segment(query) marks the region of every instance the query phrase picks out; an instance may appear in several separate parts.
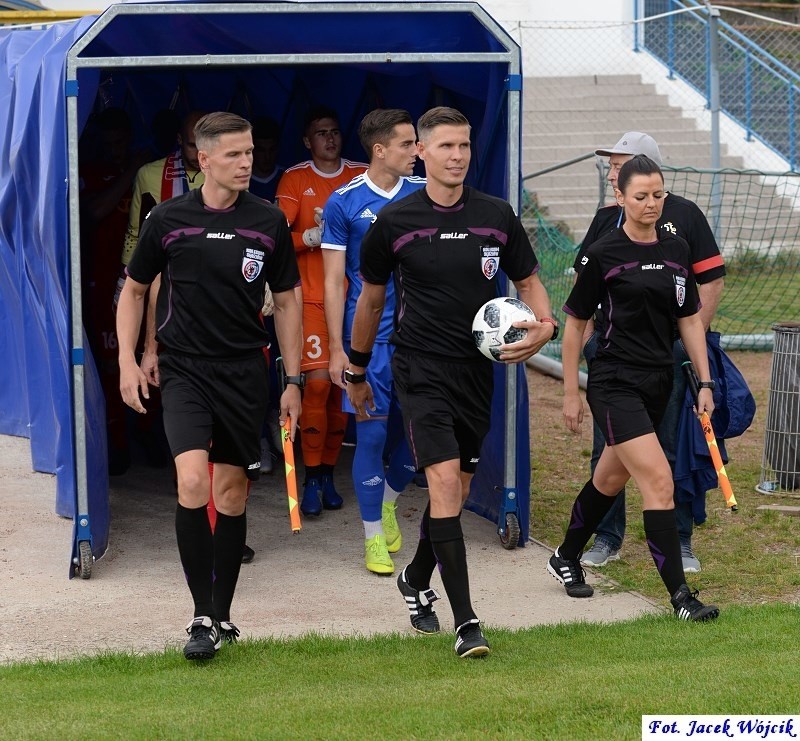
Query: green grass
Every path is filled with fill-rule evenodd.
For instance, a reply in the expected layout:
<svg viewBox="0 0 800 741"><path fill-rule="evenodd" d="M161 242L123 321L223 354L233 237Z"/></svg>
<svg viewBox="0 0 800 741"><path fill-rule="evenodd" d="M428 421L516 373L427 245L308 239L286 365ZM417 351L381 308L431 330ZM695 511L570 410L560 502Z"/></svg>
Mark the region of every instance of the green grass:
<svg viewBox="0 0 800 741"><path fill-rule="evenodd" d="M739 505L738 513L728 510L719 489L708 491L706 499L707 521L694 529L693 546L702 564L702 573L690 575L689 584L701 590L701 600L712 600L724 608L739 604L755 605L774 601L795 602L800 600L800 518L757 509L762 504L800 505L800 491L766 496L755 491L761 472L771 355L767 353L732 352L731 356L746 378L756 399L758 410L752 426L743 436L726 441L730 462L726 467ZM560 382L537 379L530 386L534 395L532 406L532 463L531 536L553 548L561 542L575 496L587 479L591 452L591 419L585 421L582 436L578 438L565 430L561 414ZM620 559L596 571L627 589L637 591L661 603L665 602L665 589L655 569L644 538L641 498L635 486L631 484L626 491L627 532Z"/></svg>
<svg viewBox="0 0 800 741"><path fill-rule="evenodd" d="M728 266L728 273L725 279L725 286L713 328L724 334L772 334L771 325L777 321L796 321L800 313L800 282L797 277L800 259L795 252L791 254L792 261L779 264L747 266L743 264Z"/></svg>
<svg viewBox="0 0 800 741"><path fill-rule="evenodd" d="M641 714L665 713L776 714L792 712L800 695L796 634L800 608L778 605L730 608L713 624L686 624L664 614L611 625L581 624L539 627L520 631L488 630L494 653L485 660L460 660L452 653L452 636L420 637L398 636L341 639L313 636L295 640L246 641L223 649L214 661L203 665L190 664L175 650L145 657L117 654L57 663L37 663L0 667L4 709L0 735L5 738L353 738L534 738L539 739L640 738Z"/></svg>
<svg viewBox="0 0 800 741"><path fill-rule="evenodd" d="M708 522L695 530L694 545L704 567L689 583L702 589L701 598L723 608L719 621L701 625L681 623L668 614L666 594L643 539L640 500L634 487L628 492L628 533L621 560L601 570L608 578L598 589L634 589L664 605L664 614L621 623L545 626L519 631L487 629L493 652L486 660L460 660L454 655L452 634L431 637L387 636L365 639L310 636L296 640L247 641L223 649L215 660L204 665L190 664L175 650L144 656L110 654L80 660L0 666L0 696L4 700L0 738L73 739L90 737L135 739L232 738L398 739L409 738L639 739L642 714L783 714L795 712L800 691L800 650L796 639L800 613L800 519L757 510L763 501L798 504L800 493L766 498L753 490L760 473L770 356L766 353L732 353L735 361L751 384L760 410L750 432L728 444L729 472L740 507L738 514L726 511L719 491L708 492ZM578 439L563 428L559 381L537 376L531 379L533 475L532 536L554 547L561 541L574 497L587 477L591 440L588 429Z"/></svg>

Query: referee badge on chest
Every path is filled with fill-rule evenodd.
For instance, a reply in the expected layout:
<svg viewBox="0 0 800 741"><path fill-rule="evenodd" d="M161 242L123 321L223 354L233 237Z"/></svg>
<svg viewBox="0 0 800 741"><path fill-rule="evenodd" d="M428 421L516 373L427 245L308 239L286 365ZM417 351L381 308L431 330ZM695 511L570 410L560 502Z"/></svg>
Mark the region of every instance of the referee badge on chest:
<svg viewBox="0 0 800 741"><path fill-rule="evenodd" d="M242 261L242 274L247 282L252 282L258 278L263 267L264 251L251 248L245 248Z"/></svg>
<svg viewBox="0 0 800 741"><path fill-rule="evenodd" d="M677 303L679 307L683 307L685 301L686 295L686 286L685 288L686 279L682 276L674 276L675 283L676 297Z"/></svg>
<svg viewBox="0 0 800 741"><path fill-rule="evenodd" d="M491 279L497 274L499 267L500 247L496 245L481 245L481 271L485 278Z"/></svg>

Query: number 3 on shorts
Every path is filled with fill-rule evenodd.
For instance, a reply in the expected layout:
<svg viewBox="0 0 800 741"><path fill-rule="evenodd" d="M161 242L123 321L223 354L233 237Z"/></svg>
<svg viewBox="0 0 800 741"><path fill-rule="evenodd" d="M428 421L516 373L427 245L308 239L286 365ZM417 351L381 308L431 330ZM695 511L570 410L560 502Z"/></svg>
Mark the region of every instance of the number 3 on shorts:
<svg viewBox="0 0 800 741"><path fill-rule="evenodd" d="M307 348L306 357L310 360L315 360L321 357L322 353L322 347L320 337L312 334L307 337L305 343Z"/></svg>

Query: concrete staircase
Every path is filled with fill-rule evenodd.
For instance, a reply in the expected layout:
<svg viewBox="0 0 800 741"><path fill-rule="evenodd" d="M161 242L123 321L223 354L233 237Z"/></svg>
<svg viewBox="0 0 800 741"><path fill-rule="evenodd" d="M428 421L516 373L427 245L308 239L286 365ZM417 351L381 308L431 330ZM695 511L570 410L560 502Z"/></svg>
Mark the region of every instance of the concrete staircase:
<svg viewBox="0 0 800 741"><path fill-rule="evenodd" d="M626 130L638 130L651 134L658 142L665 166L710 168L710 132L698 130L693 120L684 117L681 109L669 106L666 96L658 95L652 85L645 84L635 75L584 77L526 77L524 85L522 171L524 176L615 143ZM562 223L576 242L581 240L598 206L599 196L599 175L594 157L524 182L525 187L537 196L540 206L545 207L551 220ZM721 155L721 167L743 168L740 157L728 156L723 144ZM610 203L613 199L610 186L605 187L603 202Z"/></svg>

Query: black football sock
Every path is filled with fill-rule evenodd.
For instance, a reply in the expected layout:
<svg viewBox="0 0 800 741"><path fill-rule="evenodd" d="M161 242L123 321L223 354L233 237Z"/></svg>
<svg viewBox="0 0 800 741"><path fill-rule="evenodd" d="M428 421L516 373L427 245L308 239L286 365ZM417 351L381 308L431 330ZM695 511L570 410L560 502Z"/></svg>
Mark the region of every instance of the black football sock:
<svg viewBox="0 0 800 741"><path fill-rule="evenodd" d="M430 533L433 550L440 565L442 581L452 609L456 627L476 617L471 604L465 544L459 516L443 518L430 518Z"/></svg>
<svg viewBox="0 0 800 741"><path fill-rule="evenodd" d="M178 549L186 580L194 602L194 617L203 616L215 617L212 594L213 590L214 544L206 506L190 509L177 504L175 522Z"/></svg>
<svg viewBox="0 0 800 741"><path fill-rule="evenodd" d="M680 544L675 517L674 510L643 510L644 527L647 543L658 571L671 597L685 582Z"/></svg>
<svg viewBox="0 0 800 741"><path fill-rule="evenodd" d="M406 567L405 572L408 583L416 589L421 590L427 589L430 585L430 579L437 564L436 556L433 551L430 535L430 503L428 503L421 520L419 540L416 552L412 560Z"/></svg>
<svg viewBox="0 0 800 741"><path fill-rule="evenodd" d="M221 621L226 621L230 619L230 609L237 583L241 566L242 554L245 545L247 525L246 512L236 516L230 516L218 512L216 526L214 532L214 570L213 601L217 619Z"/></svg>
<svg viewBox="0 0 800 741"><path fill-rule="evenodd" d="M596 488L590 478L578 495L573 505L570 522L563 542L558 549L559 555L568 560L574 560L578 559L595 530L615 501L615 497L605 495Z"/></svg>

